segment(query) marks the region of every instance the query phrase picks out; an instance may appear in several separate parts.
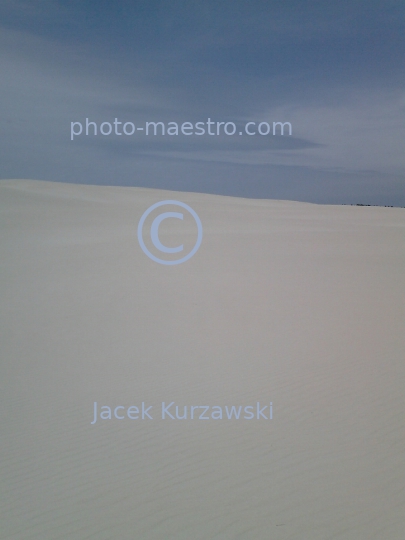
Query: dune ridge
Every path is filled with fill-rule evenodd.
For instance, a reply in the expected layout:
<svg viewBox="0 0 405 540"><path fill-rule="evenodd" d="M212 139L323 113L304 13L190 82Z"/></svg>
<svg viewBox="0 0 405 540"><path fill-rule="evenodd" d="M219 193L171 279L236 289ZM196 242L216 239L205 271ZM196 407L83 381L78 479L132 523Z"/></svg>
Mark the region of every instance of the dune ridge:
<svg viewBox="0 0 405 540"><path fill-rule="evenodd" d="M1 456L0 535L2 539L46 540L86 538L132 540L241 539L402 540L405 522L405 435L405 331L405 210L399 208L332 206L286 201L246 199L140 188L88 186L25 180L2 180L0 188L2 291L1 328ZM190 204L202 220L204 235L200 250L186 263L170 267L157 264L144 255L137 241L137 224L146 208L167 198ZM158 408L162 401L185 405L231 406L273 402L273 420L194 421L159 419ZM142 402L156 406L154 420L99 420L92 426L94 402L113 407L138 405ZM183 222L185 243L194 237L193 223ZM182 230L176 226L161 231L168 244L172 233Z"/></svg>

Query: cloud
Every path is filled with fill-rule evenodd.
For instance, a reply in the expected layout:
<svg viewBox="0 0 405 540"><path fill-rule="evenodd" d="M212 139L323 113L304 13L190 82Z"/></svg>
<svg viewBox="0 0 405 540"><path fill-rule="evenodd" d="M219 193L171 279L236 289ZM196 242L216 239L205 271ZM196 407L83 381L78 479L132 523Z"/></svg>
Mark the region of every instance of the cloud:
<svg viewBox="0 0 405 540"><path fill-rule="evenodd" d="M388 0L381 15L379 2L355 3L342 2L330 7L311 6L306 13L301 2L226 2L214 5L209 2L123 2L117 7L89 2L76 3L20 0L1 4L2 28L0 37L2 88L0 135L3 139L0 177L30 177L54 180L160 186L160 178L167 178L167 187L181 185L185 189L214 189L212 182L203 179L205 173L235 194L271 194L270 184L279 195L282 179L265 184L266 165L269 175L285 175L287 188L284 193L294 198L307 193L307 200L314 200L326 190L310 180L319 173L334 179L327 185L337 187L336 178L341 175L344 194L362 187L367 195L363 174L367 172L374 187L379 185L382 199L390 184L390 197L400 197L400 180L405 176L403 119L405 95L401 68L404 62L397 46L401 39L398 16L401 5ZM254 122L290 121L293 126L293 136L286 138L235 137L156 139L137 138L133 140L70 138L70 121L83 121L87 117L99 123L117 118L136 122L153 121L205 121L209 116L215 121ZM250 177L247 186L229 185L228 174L244 184L243 175ZM372 40L379 35L377 46Z"/></svg>

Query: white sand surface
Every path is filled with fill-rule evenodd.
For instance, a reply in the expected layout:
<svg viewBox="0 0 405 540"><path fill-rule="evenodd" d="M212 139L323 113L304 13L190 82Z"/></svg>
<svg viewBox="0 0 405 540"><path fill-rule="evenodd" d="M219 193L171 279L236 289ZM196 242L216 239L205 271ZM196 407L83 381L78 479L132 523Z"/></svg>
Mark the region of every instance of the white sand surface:
<svg viewBox="0 0 405 540"><path fill-rule="evenodd" d="M33 181L0 181L1 237L1 335L0 346L1 452L0 539L5 540L138 540L244 539L253 540L404 540L405 526L405 209L392 208L329 206L284 201L256 200L135 188L87 186ZM205 237L199 250L187 263L172 266L159 265L144 255L137 241L137 225L144 211L154 203L172 198L190 205L201 218ZM187 406L273 404L273 420L163 420L159 417L161 401ZM138 406L143 402L153 406L153 420L93 420L93 405ZM161 236L169 246L172 233L183 234L185 244L192 241L194 223L168 219Z"/></svg>

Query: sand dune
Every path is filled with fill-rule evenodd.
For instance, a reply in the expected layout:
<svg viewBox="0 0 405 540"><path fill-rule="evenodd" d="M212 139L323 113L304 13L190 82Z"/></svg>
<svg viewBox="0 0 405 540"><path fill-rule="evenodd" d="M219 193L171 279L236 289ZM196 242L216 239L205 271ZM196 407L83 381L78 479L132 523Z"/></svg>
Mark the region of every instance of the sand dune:
<svg viewBox="0 0 405 540"><path fill-rule="evenodd" d="M255 200L134 188L85 186L33 181L0 181L2 294L1 307L1 463L0 538L5 539L188 540L192 539L403 540L405 527L405 279L405 210L392 208L329 206L283 201ZM158 265L141 251L137 238L137 225L144 211L155 202L174 198L191 206L202 220L204 235L200 249L187 263L171 266ZM169 220L161 235L169 246L172 233L181 234L186 248L194 241L195 223ZM191 406L221 407L224 419L190 420ZM188 407L187 420L160 418L161 402ZM124 419L93 420L94 401L124 415ZM226 407L253 407L255 419L226 419ZM142 402L151 408L153 419L128 419L127 407L142 407ZM257 402L264 406L273 405L273 419L256 418Z"/></svg>

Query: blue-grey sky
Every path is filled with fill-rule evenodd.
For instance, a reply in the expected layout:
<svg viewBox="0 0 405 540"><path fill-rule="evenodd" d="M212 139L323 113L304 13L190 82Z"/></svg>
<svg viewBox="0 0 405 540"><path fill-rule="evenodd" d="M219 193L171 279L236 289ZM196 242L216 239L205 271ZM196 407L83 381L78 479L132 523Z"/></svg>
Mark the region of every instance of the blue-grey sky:
<svg viewBox="0 0 405 540"><path fill-rule="evenodd" d="M109 1L101 0L2 0L0 7L1 124L0 178L28 178L81 183L142 186L243 196L299 200L326 203L355 203L405 206L405 2L401 0L278 1L144 0ZM246 122L290 121L294 130L292 136L145 137L81 136L71 141L70 122L85 122L86 117L96 122L131 121L140 126L146 121L178 122L223 121L243 126Z"/></svg>

